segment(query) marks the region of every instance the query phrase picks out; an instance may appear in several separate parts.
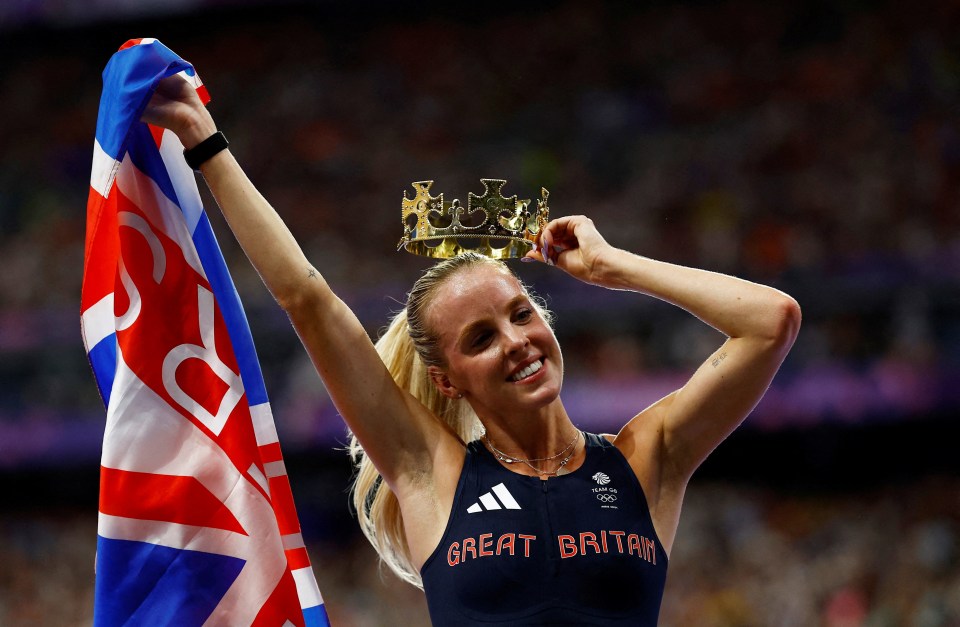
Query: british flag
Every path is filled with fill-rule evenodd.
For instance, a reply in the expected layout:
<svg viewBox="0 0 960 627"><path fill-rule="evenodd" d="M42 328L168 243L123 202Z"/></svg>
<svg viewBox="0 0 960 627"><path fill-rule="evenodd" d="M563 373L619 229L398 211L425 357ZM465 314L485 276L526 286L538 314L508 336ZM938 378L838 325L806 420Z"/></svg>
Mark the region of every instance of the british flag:
<svg viewBox="0 0 960 627"><path fill-rule="evenodd" d="M95 625L328 625L328 619L304 544L262 376L243 309L202 206L194 174L184 162L181 144L173 133L141 123L139 117L160 79L177 74L194 84L205 103L209 99L193 67L155 39L129 40L110 60L104 72L89 196L81 311L82 334L98 387L107 408L101 470L94 618Z"/></svg>

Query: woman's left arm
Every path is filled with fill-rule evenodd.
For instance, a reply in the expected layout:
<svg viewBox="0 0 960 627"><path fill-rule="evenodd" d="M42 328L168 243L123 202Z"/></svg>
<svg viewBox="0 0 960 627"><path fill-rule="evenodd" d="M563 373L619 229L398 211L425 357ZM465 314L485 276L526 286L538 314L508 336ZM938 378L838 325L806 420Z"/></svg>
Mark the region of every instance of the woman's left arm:
<svg viewBox="0 0 960 627"><path fill-rule="evenodd" d="M801 318L800 307L793 298L775 289L723 274L657 261L614 248L605 241L587 217L571 216L552 221L540 236L541 256L582 281L605 287L644 293L683 308L728 337L721 347L702 364L683 387L630 422L638 423L643 416L642 434L647 443L642 446L625 446L629 450L645 449L650 452L649 433L659 433L656 454L659 459L658 488L666 481L681 489L706 456L742 422L762 397L797 336ZM634 432L640 438L641 424L629 424L617 440Z"/></svg>

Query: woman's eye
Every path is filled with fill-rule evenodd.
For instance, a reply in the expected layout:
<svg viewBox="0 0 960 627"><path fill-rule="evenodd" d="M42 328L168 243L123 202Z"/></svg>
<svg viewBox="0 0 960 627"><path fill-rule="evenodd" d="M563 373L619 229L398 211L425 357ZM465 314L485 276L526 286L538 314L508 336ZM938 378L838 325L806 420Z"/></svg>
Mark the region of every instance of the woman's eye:
<svg viewBox="0 0 960 627"><path fill-rule="evenodd" d="M476 336L473 341L472 344L473 347L480 347L484 345L488 341L490 337L490 333L483 333Z"/></svg>
<svg viewBox="0 0 960 627"><path fill-rule="evenodd" d="M525 321L529 319L532 315L532 311L529 309L523 309L517 312L516 319L519 321Z"/></svg>

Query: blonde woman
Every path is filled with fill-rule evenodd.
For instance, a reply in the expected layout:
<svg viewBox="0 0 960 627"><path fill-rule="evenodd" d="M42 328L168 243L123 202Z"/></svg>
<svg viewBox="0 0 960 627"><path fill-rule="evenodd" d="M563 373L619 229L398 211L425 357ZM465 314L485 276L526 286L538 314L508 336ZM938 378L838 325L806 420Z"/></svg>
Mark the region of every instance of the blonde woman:
<svg viewBox="0 0 960 627"><path fill-rule="evenodd" d="M362 528L385 562L403 579L424 589L435 625L655 625L686 486L697 466L756 406L795 339L801 319L797 302L777 290L728 276L656 261L611 247L586 216L555 219L541 233L539 251L527 254L598 288L627 290L672 302L728 336L725 342L699 367L684 386L627 420L616 436L582 433L575 427L560 398L565 363L547 315L505 264L476 255L465 255L433 265L413 286L406 305L375 348L357 319L307 259L279 216L249 181L229 151L217 144L215 123L187 83L175 76L164 81L144 112L144 120L174 130L199 167L235 235L272 294L287 313L354 438L351 451L360 468L354 495Z"/></svg>

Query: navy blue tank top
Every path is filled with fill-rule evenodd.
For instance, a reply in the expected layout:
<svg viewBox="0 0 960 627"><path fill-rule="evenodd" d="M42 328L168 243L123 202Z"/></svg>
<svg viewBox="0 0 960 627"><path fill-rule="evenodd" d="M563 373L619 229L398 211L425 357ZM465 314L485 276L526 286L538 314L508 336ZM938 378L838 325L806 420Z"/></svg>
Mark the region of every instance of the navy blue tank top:
<svg viewBox="0 0 960 627"><path fill-rule="evenodd" d="M603 437L585 433L586 459L582 466L570 474L546 480L514 473L502 466L478 440L469 444L448 524L438 547L420 569L431 619L436 627L474 625L629 625L635 627L656 627L666 577L667 556L656 534L642 488L622 453Z"/></svg>

